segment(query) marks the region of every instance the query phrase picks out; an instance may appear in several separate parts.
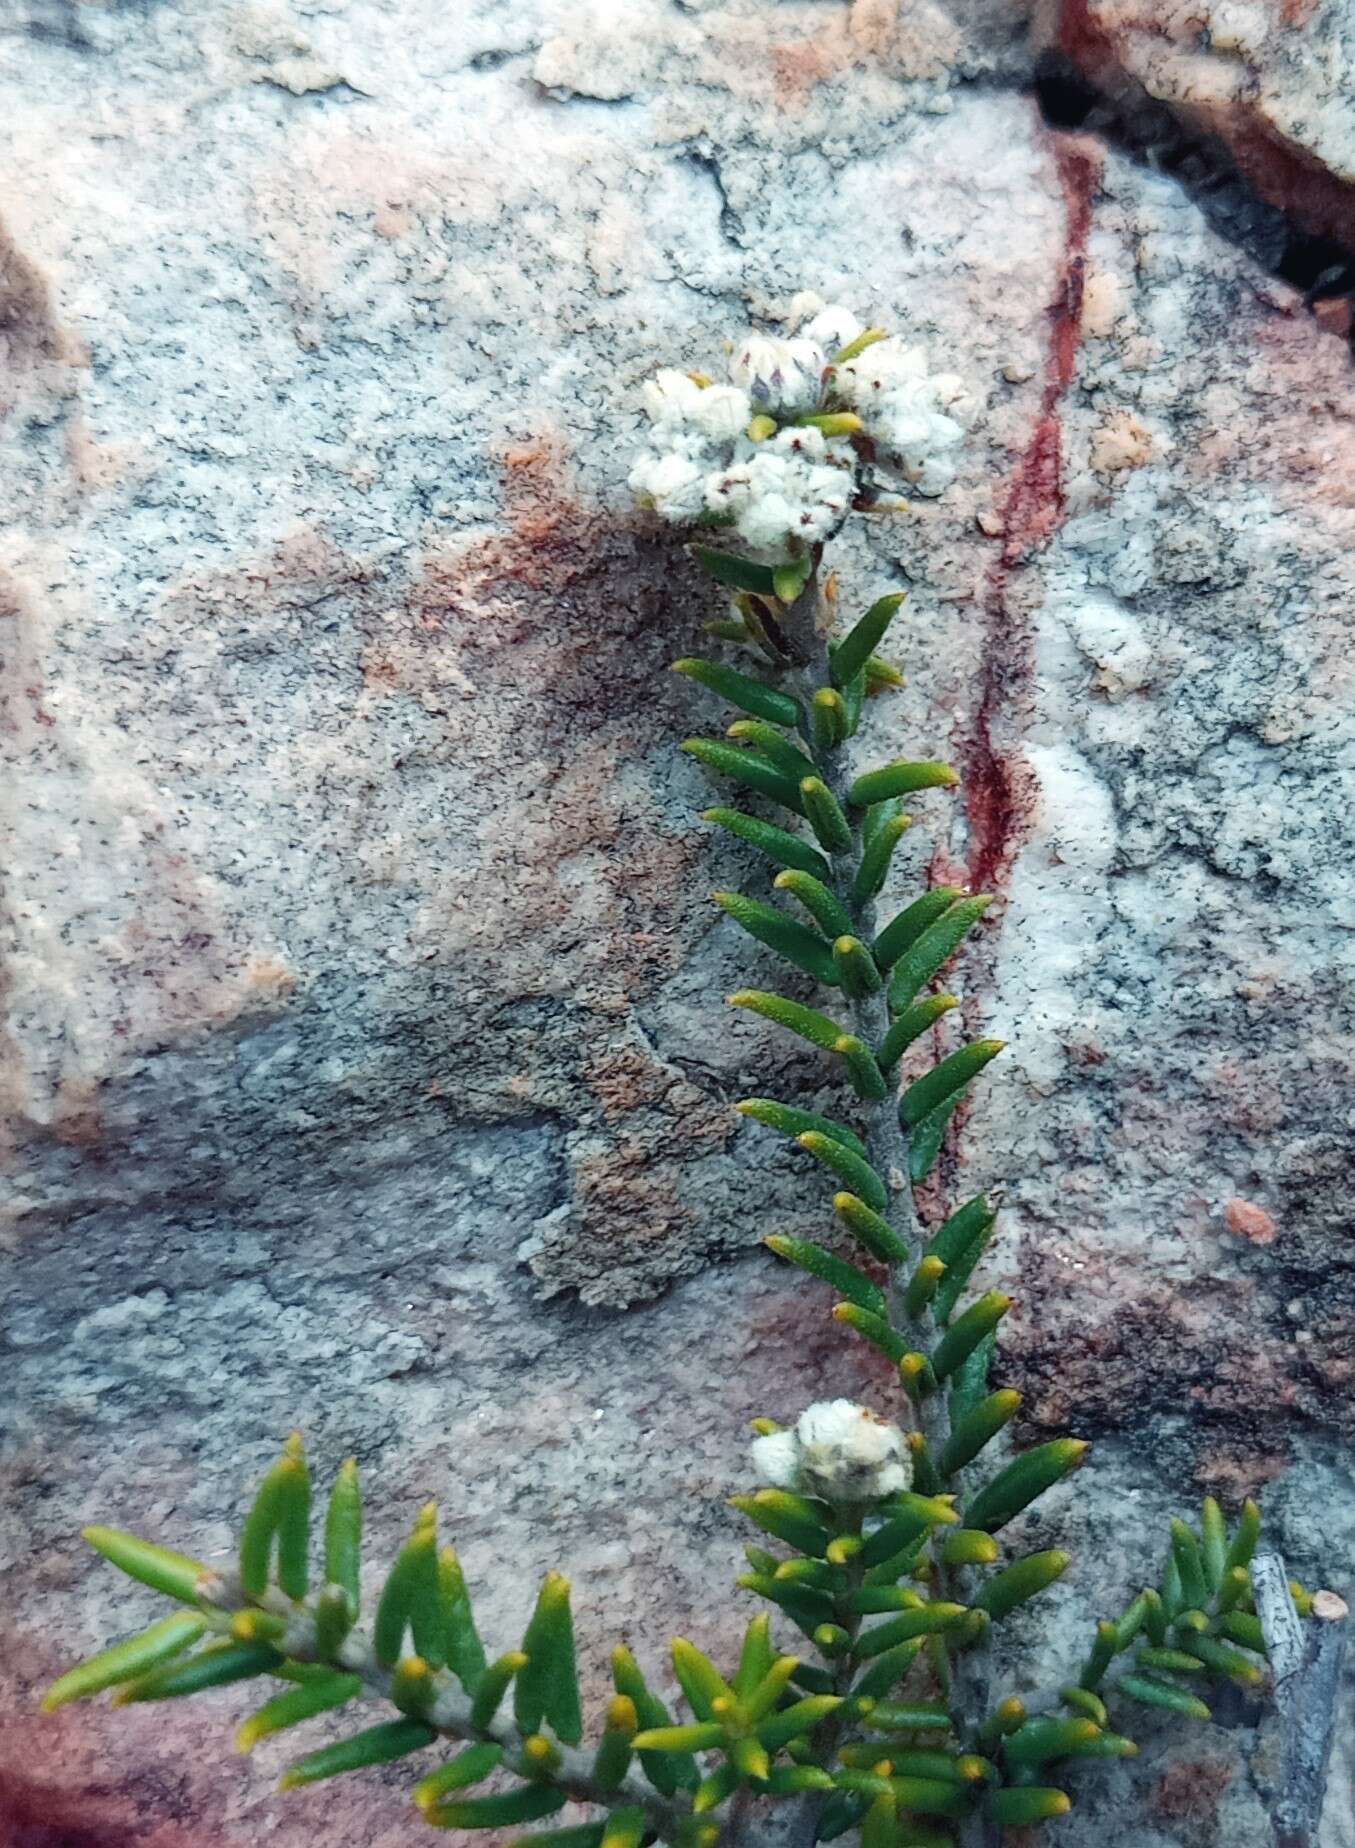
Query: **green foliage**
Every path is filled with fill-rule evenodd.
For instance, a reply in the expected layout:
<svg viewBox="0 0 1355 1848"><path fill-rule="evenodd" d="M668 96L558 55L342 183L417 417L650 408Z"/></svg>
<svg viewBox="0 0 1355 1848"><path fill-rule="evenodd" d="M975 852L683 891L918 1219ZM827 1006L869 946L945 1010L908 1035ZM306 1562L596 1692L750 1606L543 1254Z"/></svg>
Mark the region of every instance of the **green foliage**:
<svg viewBox="0 0 1355 1848"><path fill-rule="evenodd" d="M320 1583L312 1590L311 1478L299 1437L291 1437L245 1515L233 1574L105 1527L85 1530L91 1545L124 1573L182 1608L62 1676L46 1695L48 1709L111 1689L120 1703L180 1697L246 1680L280 1682L239 1727L240 1750L360 1702L385 1701L384 1717L293 1759L281 1782L295 1787L454 1745L414 1786L415 1807L435 1827L517 1829L581 1804L594 1814L525 1839L556 1848L720 1848L739 1792L812 1806L819 1842L859 1829L862 1848L949 1848L957 1829L1030 1826L1066 1813L1083 1760L1131 1756L1137 1747L1110 1719L1143 1706L1203 1719L1220 1681L1252 1687L1264 1676L1264 1643L1247 1576L1260 1521L1250 1502L1231 1531L1217 1502L1205 1501L1198 1530L1173 1522L1161 1580L1099 1626L1074 1680L1031 1711L1010 1695L976 1703L969 1669L995 1626L1050 1591L1073 1565L1065 1551L1011 1548L1006 1530L1085 1461L1087 1444L1064 1436L1012 1454L1007 1444L1021 1395L991 1382L1008 1294L970 1286L995 1230L994 1207L980 1195L923 1229L910 1191L933 1167L958 1105L1003 1047L998 1040L954 1041L956 994L931 988L992 904L951 885L917 892L879 929L873 914L911 825L902 796L938 800L958 779L946 764L904 759L850 776L842 748L860 725L867 697L902 680L876 653L903 598L891 592L800 667L790 617L811 600L814 560L807 554L773 567L697 546L692 555L735 595L735 612L707 629L768 663L765 673L689 656L675 668L739 712L724 738L689 739L682 748L706 769L743 787L753 808L711 807L703 816L778 868L766 896L717 891L727 916L789 967L794 994L743 988L729 1002L829 1056L819 1080L840 1086L846 1120L766 1096L743 1099L740 1114L796 1144L825 1175L839 1246L780 1231L765 1241L777 1257L833 1292L832 1316L888 1359L910 1410L913 1488L859 1501L770 1486L731 1499L770 1545L751 1544L741 1585L762 1601L727 1669L684 1638L673 1641L671 1666L684 1706L664 1702L623 1643L612 1652L613 1692L601 1716L583 1710L568 1581L551 1571L535 1594L520 1645L488 1657L456 1551L439 1542L437 1508L423 1508L363 1614L363 1496L353 1461L339 1468L323 1517ZM831 1015L803 997L807 982L832 990Z"/></svg>

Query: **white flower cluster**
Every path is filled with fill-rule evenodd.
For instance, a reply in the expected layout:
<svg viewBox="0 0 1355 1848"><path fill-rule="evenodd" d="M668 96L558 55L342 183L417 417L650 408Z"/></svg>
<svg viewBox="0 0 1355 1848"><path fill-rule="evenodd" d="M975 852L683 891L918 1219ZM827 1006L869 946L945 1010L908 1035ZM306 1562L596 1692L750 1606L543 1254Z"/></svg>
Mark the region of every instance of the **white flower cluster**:
<svg viewBox="0 0 1355 1848"><path fill-rule="evenodd" d="M869 1503L910 1487L913 1463L901 1430L853 1401L842 1399L812 1404L792 1427L756 1438L751 1448L754 1467L766 1483L840 1503Z"/></svg>
<svg viewBox="0 0 1355 1848"><path fill-rule="evenodd" d="M674 369L664 369L644 387L644 405L651 422L650 442L631 470L630 488L665 519L685 526L702 520L733 528L754 551L783 559L796 545L822 543L837 531L864 485L862 459L851 433L829 432L795 419L819 414L854 413L879 462L923 495L939 494L954 476L952 453L961 440L967 408L961 381L954 375L930 375L920 349L878 337L838 365L836 356L866 332L851 311L806 294L795 298L791 316L804 323L793 339L750 333L732 348L729 384L708 383Z"/></svg>
<svg viewBox="0 0 1355 1848"><path fill-rule="evenodd" d="M669 521L686 525L706 516L721 516L755 550L783 557L793 539L810 544L826 540L841 527L855 490L855 455L846 439L827 437L813 425L791 424L757 442L747 431L763 405L785 412L815 401L823 360L816 354L806 361L803 342L781 342L752 337L735 361L735 377L748 383L701 386L685 374L666 368L644 387L644 404L653 424L651 447L636 460L629 486ZM760 386L770 395L755 400L753 388Z"/></svg>

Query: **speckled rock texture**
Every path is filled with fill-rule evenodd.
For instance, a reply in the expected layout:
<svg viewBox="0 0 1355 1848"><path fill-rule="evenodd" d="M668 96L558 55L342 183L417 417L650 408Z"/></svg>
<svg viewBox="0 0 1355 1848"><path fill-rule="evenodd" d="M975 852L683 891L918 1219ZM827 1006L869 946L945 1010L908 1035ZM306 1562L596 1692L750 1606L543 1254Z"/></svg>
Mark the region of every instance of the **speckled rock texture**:
<svg viewBox="0 0 1355 1848"><path fill-rule="evenodd" d="M705 895L763 875L694 821L708 785L673 742L716 716L664 673L711 605L680 549L627 503L638 384L657 364L718 356L721 338L809 285L916 334L985 407L953 492L842 547L844 597L908 586L907 691L875 708L867 750L949 754L966 775L959 801L929 797L906 879L953 873L1000 895L959 969L967 1023L1013 1041L943 1156L928 1212L991 1184L1007 1208L991 1272L1019 1294L1002 1370L1028 1393L1028 1435L1073 1429L1099 1440L1094 1462L1028 1531L1079 1549L1013 1685L1065 1669L1089 1624L1151 1571L1166 1514L1207 1487L1231 1501L1260 1486L1296 1570L1349 1590L1355 1553L1355 1249L1351 1243L1355 389L1348 352L1166 177L1040 120L1019 11L930 1L299 0L274 6L6 0L0 254L0 403L9 517L0 538L6 817L3 1618L0 1841L7 1848L394 1847L418 1834L390 1775L284 1800L270 1786L279 1751L232 1757L229 1695L186 1709L35 1713L37 1689L63 1663L152 1614L73 1538L94 1517L209 1554L227 1546L245 1489L295 1423L325 1468L355 1450L374 1492L373 1555L438 1494L499 1647L514 1639L545 1565L572 1574L592 1692L618 1634L654 1663L672 1628L717 1646L732 1627L744 1421L834 1391L888 1401L889 1386L757 1241L823 1225L823 1188L729 1107L745 1091L825 1085L825 1070L719 1006L723 991L770 973ZM1148 1724L1139 1761L1095 1774L1051 1844L1263 1848L1273 1743L1242 1711L1188 1735ZM1295 96L1330 69L1322 11L1257 26ZM1315 112L1305 148L1345 199L1344 99ZM1323 1848L1352 1844L1349 1741L1341 1745Z"/></svg>

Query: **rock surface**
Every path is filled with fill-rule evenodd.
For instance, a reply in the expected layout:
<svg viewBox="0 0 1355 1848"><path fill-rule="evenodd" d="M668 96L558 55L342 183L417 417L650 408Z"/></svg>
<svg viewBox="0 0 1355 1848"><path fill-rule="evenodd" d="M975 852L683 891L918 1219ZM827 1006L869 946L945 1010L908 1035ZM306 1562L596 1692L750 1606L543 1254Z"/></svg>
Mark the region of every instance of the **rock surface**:
<svg viewBox="0 0 1355 1848"><path fill-rule="evenodd" d="M702 720L662 670L710 606L678 550L630 510L624 489L639 381L660 362L706 360L726 334L810 285L918 333L986 406L955 491L844 549L847 594L909 584L908 689L876 717L867 748L949 750L967 781L910 868L971 878L1003 899L961 968L968 1021L1014 1042L946 1153L929 1207L999 1183L1008 1207L993 1270L1021 1296L1005 1359L1037 1430L1093 1434L1100 1460L1040 1525L1070 1521L1082 1563L1029 1639L1038 1680L1066 1665L1088 1622L1150 1571L1164 1515L1204 1486L1233 1499L1261 1484L1297 1570L1349 1587L1354 1543L1355 1299L1346 1193L1352 1125L1351 606L1355 575L1355 388L1346 351L1166 178L1039 120L1016 10L856 0L481 4L348 0L139 8L23 0L0 21L10 94L0 270L0 436L23 516L0 537L8 782L5 1664L0 1840L7 1847L303 1843L330 1800L276 1795L205 1711L34 1714L35 1692L58 1666L150 1612L91 1565L74 1531L99 1517L208 1553L225 1545L244 1489L294 1422L327 1467L356 1450L374 1490L374 1555L437 1492L503 1645L548 1563L572 1573L594 1686L618 1633L654 1660L673 1627L715 1644L729 1627L741 1421L832 1391L888 1393L802 1288L757 1253L763 1233L822 1224L821 1188L728 1109L741 1093L824 1078L719 1001L760 967L705 898L751 870L694 822L706 785L672 743ZM1140 1761L1093 1779L1060 1840L1262 1848L1267 1741L1221 1725L1180 1740L1149 1727ZM407 1840L408 1815L375 1775L345 1791L345 1841ZM1322 17L1264 29L1305 81L1327 45ZM1304 144L1338 191L1350 178L1335 115ZM1329 1811L1330 1848L1355 1842L1345 1758Z"/></svg>

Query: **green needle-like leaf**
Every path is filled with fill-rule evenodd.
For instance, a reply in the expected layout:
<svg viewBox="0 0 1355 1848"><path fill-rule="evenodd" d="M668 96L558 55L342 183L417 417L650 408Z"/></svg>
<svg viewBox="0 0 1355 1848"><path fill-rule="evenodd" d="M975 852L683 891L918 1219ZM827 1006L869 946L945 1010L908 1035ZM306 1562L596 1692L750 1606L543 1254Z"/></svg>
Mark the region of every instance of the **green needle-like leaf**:
<svg viewBox="0 0 1355 1848"><path fill-rule="evenodd" d="M729 1005L747 1009L786 1028L824 1050L834 1051L844 1035L843 1029L823 1014L788 998L764 991L741 990L728 997Z"/></svg>
<svg viewBox="0 0 1355 1848"><path fill-rule="evenodd" d="M1057 1439L1035 1447L1019 1456L973 1497L966 1510L966 1525L996 1531L1045 1491L1082 1464L1089 1447L1084 1440Z"/></svg>
<svg viewBox="0 0 1355 1848"><path fill-rule="evenodd" d="M853 884L853 899L859 905L864 905L877 895L885 883L895 848L912 825L911 816L899 815L877 830L863 852L861 862Z"/></svg>
<svg viewBox="0 0 1355 1848"><path fill-rule="evenodd" d="M517 1674L514 1693L515 1717L523 1732L537 1732L544 1717L559 1738L567 1744L577 1744L582 1736L582 1715L575 1659L575 1650L569 1581L552 1571L545 1578L521 1646L529 1661Z"/></svg>
<svg viewBox="0 0 1355 1848"><path fill-rule="evenodd" d="M48 1689L41 1702L43 1712L51 1712L73 1700L83 1698L129 1681L176 1657L200 1638L206 1627L204 1620L188 1612L175 1612L137 1635L113 1646L65 1673Z"/></svg>
<svg viewBox="0 0 1355 1848"><path fill-rule="evenodd" d="M990 1291L976 1301L948 1328L932 1354L932 1365L938 1379L944 1380L954 1373L983 1338L993 1330L1011 1307L1013 1298L1001 1292Z"/></svg>
<svg viewBox="0 0 1355 1848"><path fill-rule="evenodd" d="M500 1828L542 1819L558 1812L567 1801L566 1793L545 1783L529 1783L512 1790L476 1797L455 1799L427 1807L423 1812L425 1820L436 1827L459 1829Z"/></svg>
<svg viewBox="0 0 1355 1848"><path fill-rule="evenodd" d="M877 1212L858 1196L850 1192L840 1192L834 1195L833 1205L838 1217L871 1254L886 1264L898 1264L908 1258L908 1245L900 1234Z"/></svg>
<svg viewBox="0 0 1355 1848"><path fill-rule="evenodd" d="M353 1674L334 1673L289 1689L268 1701L243 1722L235 1735L238 1752L247 1753L262 1739L344 1705L358 1697L362 1690L361 1678Z"/></svg>
<svg viewBox="0 0 1355 1848"><path fill-rule="evenodd" d="M788 695L754 677L722 664L694 657L685 657L673 662L673 670L705 686L730 703L750 714L778 726L793 728L799 723L800 711L797 702Z"/></svg>
<svg viewBox="0 0 1355 1848"><path fill-rule="evenodd" d="M267 1645L229 1641L211 1645L194 1655L168 1662L120 1688L113 1704L120 1705L156 1700L179 1698L272 1671L283 1659L278 1651Z"/></svg>
<svg viewBox="0 0 1355 1848"><path fill-rule="evenodd" d="M468 1746L450 1761L431 1773L417 1784L412 1794L416 1807L425 1812L434 1807L445 1797L454 1791L467 1788L488 1776L502 1763L503 1747L494 1743L482 1742Z"/></svg>
<svg viewBox="0 0 1355 1848"><path fill-rule="evenodd" d="M429 1726L406 1718L377 1725L349 1738L321 1748L294 1762L283 1774L279 1787L284 1790L323 1780L333 1776L393 1761L431 1744L437 1735Z"/></svg>
<svg viewBox="0 0 1355 1848"><path fill-rule="evenodd" d="M1207 1720L1211 1717L1208 1705L1198 1697L1181 1688L1162 1681L1151 1675L1123 1674L1115 1684L1118 1691L1141 1703L1190 1717Z"/></svg>
<svg viewBox="0 0 1355 1848"><path fill-rule="evenodd" d="M852 831L840 805L825 783L819 777L807 777L797 786L801 807L822 847L830 853L839 854L846 852L852 845Z"/></svg>
<svg viewBox="0 0 1355 1848"><path fill-rule="evenodd" d="M787 830L738 810L717 807L702 811L702 819L726 830L764 854L781 867L802 871L821 880L832 879L829 862L812 846Z"/></svg>
<svg viewBox="0 0 1355 1848"><path fill-rule="evenodd" d="M976 895L954 901L900 950L893 941L887 941L897 925L896 939L905 936L902 923L922 900L879 934L874 952L882 967L892 967L889 988L890 1007L900 1013L939 971L993 901L989 895ZM925 894L929 900L939 897L940 893Z"/></svg>
<svg viewBox="0 0 1355 1848"><path fill-rule="evenodd" d="M777 726L762 720L747 718L733 722L728 728L726 735L751 748L770 761L781 774L797 785L803 777L817 774L815 765Z"/></svg>
<svg viewBox="0 0 1355 1848"><path fill-rule="evenodd" d="M420 1511L410 1537L397 1556L380 1596L373 1627L373 1643L378 1662L390 1667L403 1655L406 1630L410 1634L415 1652L427 1660L441 1663L445 1658L445 1629L438 1576L436 1503L429 1503Z"/></svg>
<svg viewBox="0 0 1355 1848"><path fill-rule="evenodd" d="M958 997L950 994L940 994L924 998L908 1007L894 1019L879 1047L877 1055L882 1070L888 1071L897 1061L905 1050L933 1026L937 1020L959 1005Z"/></svg>
<svg viewBox="0 0 1355 1848"><path fill-rule="evenodd" d="M866 1099L882 1099L889 1093L887 1083L870 1048L856 1036L844 1034L835 1043L833 1050L844 1060L849 1080L857 1096Z"/></svg>
<svg viewBox="0 0 1355 1848"><path fill-rule="evenodd" d="M639 1848L649 1830L648 1819L643 1809L635 1805L628 1805L614 1811L603 1826L600 1848Z"/></svg>
<svg viewBox="0 0 1355 1848"><path fill-rule="evenodd" d="M910 1129L916 1126L932 1112L962 1092L986 1065L1004 1049L1006 1042L990 1039L975 1042L950 1055L921 1077L904 1092L900 1108L901 1119Z"/></svg>
<svg viewBox="0 0 1355 1848"><path fill-rule="evenodd" d="M1260 1534L1261 1522L1260 1510L1255 1501L1249 1499L1244 1504L1238 1524L1226 1555L1225 1571L1249 1567Z"/></svg>
<svg viewBox="0 0 1355 1848"><path fill-rule="evenodd" d="M821 1521L819 1505L785 1491L763 1488L753 1494L730 1497L730 1505L747 1515L759 1528L798 1550L817 1558L825 1557L831 1535ZM707 1717L697 1709L698 1717Z"/></svg>
<svg viewBox="0 0 1355 1848"><path fill-rule="evenodd" d="M508 1651L488 1664L478 1681L472 1697L471 1712L472 1725L483 1730L492 1722L510 1685L518 1673L527 1665L528 1657L522 1650Z"/></svg>
<svg viewBox="0 0 1355 1848"><path fill-rule="evenodd" d="M833 1119L767 1098L742 1099L735 1107L738 1111L791 1138L808 1131L815 1131L831 1137L863 1158L866 1154L865 1146L853 1131Z"/></svg>
<svg viewBox="0 0 1355 1848"><path fill-rule="evenodd" d="M842 694L832 688L820 688L813 695L810 711L811 731L815 747L822 751L832 750L844 743L850 732L851 724L848 708Z"/></svg>
<svg viewBox="0 0 1355 1848"><path fill-rule="evenodd" d="M828 938L833 939L852 930L851 916L841 902L822 880L794 869L781 872L773 882L777 889L789 892L800 902Z"/></svg>
<svg viewBox="0 0 1355 1848"><path fill-rule="evenodd" d="M717 891L711 896L746 932L819 981L831 986L838 983L838 969L833 952L821 938L774 907L735 892Z"/></svg>
<svg viewBox="0 0 1355 1848"><path fill-rule="evenodd" d="M663 1701L650 1691L632 1654L623 1644L612 1651L613 1682L618 1692L633 1701L641 1728L652 1729L671 1725L671 1716ZM640 1764L648 1780L662 1795L673 1796L679 1788L694 1788L701 1778L695 1759L689 1755L640 1751Z"/></svg>
<svg viewBox="0 0 1355 1848"><path fill-rule="evenodd" d="M846 1187L879 1213L888 1205L888 1189L872 1165L836 1139L813 1130L806 1130L796 1138L798 1145L840 1178Z"/></svg>
<svg viewBox="0 0 1355 1848"><path fill-rule="evenodd" d="M765 596L776 595L775 576L773 568L739 556L696 544L687 547L691 556L715 581L734 589Z"/></svg>
<svg viewBox="0 0 1355 1848"><path fill-rule="evenodd" d="M1014 1417L1022 1402L1022 1395L1015 1390L1004 1389L991 1394L954 1423L950 1435L941 1451L940 1466L943 1475L949 1476L968 1465L982 1450Z"/></svg>
<svg viewBox="0 0 1355 1848"><path fill-rule="evenodd" d="M1071 1561L1071 1555L1064 1551L1050 1550L1025 1556L985 1582L976 1595L976 1604L995 1619L1000 1619L1053 1584L1063 1575Z"/></svg>
<svg viewBox="0 0 1355 1848"><path fill-rule="evenodd" d="M617 1789L623 1781L631 1762L634 1738L638 1729L638 1717L634 1702L627 1696L617 1695L609 1702L603 1735L594 1757L592 1773L595 1782L602 1790L611 1791Z"/></svg>
<svg viewBox="0 0 1355 1848"><path fill-rule="evenodd" d="M887 1309L883 1291L858 1269L815 1243L775 1234L763 1241L775 1254L829 1284L844 1297L877 1314L884 1315Z"/></svg>
<svg viewBox="0 0 1355 1848"><path fill-rule="evenodd" d="M946 914L964 895L960 888L938 887L924 893L911 903L878 933L873 947L877 962L882 970L891 968L919 939L930 926ZM867 811L863 823L863 835L867 834L873 815L888 812L889 804L880 804Z"/></svg>
<svg viewBox="0 0 1355 1848"><path fill-rule="evenodd" d="M274 1542L277 1546L279 1584L289 1597L304 1597L308 1581L307 1551L310 1499L310 1482L299 1433L290 1434L282 1456L263 1479L242 1531L239 1552L239 1571L242 1587L251 1598L260 1598L267 1588Z"/></svg>
<svg viewBox="0 0 1355 1848"><path fill-rule="evenodd" d="M912 1130L909 1136L909 1178L915 1187L926 1179L939 1155L947 1127L964 1093L957 1091L954 1095L922 1119Z"/></svg>
<svg viewBox="0 0 1355 1848"><path fill-rule="evenodd" d="M905 599L906 593L889 593L876 601L847 634L830 652L832 677L835 685L841 688L866 670L871 657L879 647L895 615Z"/></svg>
<svg viewBox="0 0 1355 1848"><path fill-rule="evenodd" d="M866 1310L851 1302L843 1302L836 1305L833 1311L833 1318L851 1327L880 1350L897 1366L908 1350L906 1342L885 1318Z"/></svg>
<svg viewBox="0 0 1355 1848"><path fill-rule="evenodd" d="M356 1618L360 1605L360 1567L363 1513L361 1491L356 1459L350 1458L341 1466L331 1491L326 1514L324 1546L326 1583L340 1587L347 1596L351 1613Z"/></svg>
<svg viewBox="0 0 1355 1848"><path fill-rule="evenodd" d="M1050 1787L1027 1786L1007 1788L994 1793L987 1800L989 1814L999 1824L1012 1827L1027 1826L1067 1814L1072 1808L1071 1799L1060 1789Z"/></svg>
<svg viewBox="0 0 1355 1848"><path fill-rule="evenodd" d="M82 1537L93 1549L127 1575L162 1594L186 1603L197 1603L199 1581L212 1575L207 1564L185 1555L142 1540L128 1533L93 1524L82 1529Z"/></svg>
<svg viewBox="0 0 1355 1848"><path fill-rule="evenodd" d="M899 760L858 777L848 791L848 799L853 807L865 808L874 803L935 787L951 787L959 783L959 775L950 765L933 762L910 762Z"/></svg>
<svg viewBox="0 0 1355 1848"><path fill-rule="evenodd" d="M745 750L721 740L690 738L683 742L681 749L715 772L725 775L797 814L805 813L805 804L797 786L783 775L771 760L754 750Z"/></svg>
<svg viewBox="0 0 1355 1848"><path fill-rule="evenodd" d="M868 949L858 938L851 934L844 934L833 940L832 953L836 980L846 994L855 998L862 998L878 992L882 985L882 978Z"/></svg>

